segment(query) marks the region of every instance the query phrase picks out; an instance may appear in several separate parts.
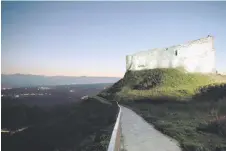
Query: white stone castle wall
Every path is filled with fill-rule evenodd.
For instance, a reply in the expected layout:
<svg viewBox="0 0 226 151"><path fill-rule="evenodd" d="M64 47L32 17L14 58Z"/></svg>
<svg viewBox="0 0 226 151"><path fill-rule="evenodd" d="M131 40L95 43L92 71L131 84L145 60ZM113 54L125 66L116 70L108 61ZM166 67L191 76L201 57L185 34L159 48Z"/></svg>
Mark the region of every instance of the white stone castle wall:
<svg viewBox="0 0 226 151"><path fill-rule="evenodd" d="M167 68L184 67L187 71L192 72L210 73L215 72L215 51L213 47L213 37L209 37L189 42L190 43L159 49L154 49L149 51L141 52L131 55L126 56L126 69L129 70L142 70L146 69L163 68Z"/></svg>

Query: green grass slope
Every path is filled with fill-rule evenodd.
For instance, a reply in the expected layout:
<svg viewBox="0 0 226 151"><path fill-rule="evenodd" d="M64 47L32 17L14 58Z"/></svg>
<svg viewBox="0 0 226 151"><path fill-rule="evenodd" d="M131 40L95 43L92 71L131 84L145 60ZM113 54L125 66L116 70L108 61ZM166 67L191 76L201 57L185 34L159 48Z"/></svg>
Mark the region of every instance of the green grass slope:
<svg viewBox="0 0 226 151"><path fill-rule="evenodd" d="M190 98L192 96L197 94L201 88L207 85L218 85L219 81L215 76L197 73L187 73L182 69L176 68L178 69L172 69L166 68L168 69L156 69L137 71L127 71L123 78L116 83L110 88L104 91L99 94L101 96L109 99L126 100L134 100L141 99L165 97L170 98L179 99L177 100Z"/></svg>

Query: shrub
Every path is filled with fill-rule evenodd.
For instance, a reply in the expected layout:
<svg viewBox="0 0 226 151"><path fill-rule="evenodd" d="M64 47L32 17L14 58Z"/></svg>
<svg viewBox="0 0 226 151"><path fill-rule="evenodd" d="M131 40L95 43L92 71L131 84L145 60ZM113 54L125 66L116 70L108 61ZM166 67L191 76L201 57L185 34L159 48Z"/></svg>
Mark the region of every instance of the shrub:
<svg viewBox="0 0 226 151"><path fill-rule="evenodd" d="M203 131L213 133L220 135L224 137L226 137L226 116L220 116L222 117L216 118L213 120L212 120L205 124L201 124L197 129Z"/></svg>

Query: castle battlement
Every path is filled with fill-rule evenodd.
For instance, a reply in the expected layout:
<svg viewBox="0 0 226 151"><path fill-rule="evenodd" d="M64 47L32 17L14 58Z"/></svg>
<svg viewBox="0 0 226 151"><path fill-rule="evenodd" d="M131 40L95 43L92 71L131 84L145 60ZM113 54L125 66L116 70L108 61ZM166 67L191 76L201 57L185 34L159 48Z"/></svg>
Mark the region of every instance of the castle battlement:
<svg viewBox="0 0 226 151"><path fill-rule="evenodd" d="M211 73L216 72L215 67L215 52L213 44L213 36L206 36L208 37L201 38L197 40L194 40L186 42L187 43L172 46L163 48L157 48L146 51L139 52L132 55L130 55L126 56L126 69L129 70L142 70L146 69L163 68L171 68L182 67L186 69L187 71L192 72Z"/></svg>

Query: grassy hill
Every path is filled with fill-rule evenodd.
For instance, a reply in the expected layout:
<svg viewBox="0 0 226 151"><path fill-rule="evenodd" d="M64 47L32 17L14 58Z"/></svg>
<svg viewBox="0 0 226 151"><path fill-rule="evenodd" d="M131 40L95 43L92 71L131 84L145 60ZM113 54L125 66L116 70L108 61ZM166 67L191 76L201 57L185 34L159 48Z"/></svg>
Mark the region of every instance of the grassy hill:
<svg viewBox="0 0 226 151"><path fill-rule="evenodd" d="M118 101L122 104L130 108L143 117L148 122L154 125L156 129L167 135L177 140L180 144L183 151L226 151L226 76L195 73L187 73L182 69L151 69L153 70L131 71L126 72L125 76L111 87L101 92L99 96L106 98L110 100Z"/></svg>
<svg viewBox="0 0 226 151"><path fill-rule="evenodd" d="M153 98L151 99L164 98L182 100L191 98L193 96L199 93L202 87L219 85L224 79L226 82L226 77L225 79L220 76L209 75L197 73L187 73L182 69L156 69L137 71L130 71L126 72L123 78L116 83L110 88L100 93L99 95L106 98L111 99L115 99L119 101L125 100L130 101L128 100L148 99Z"/></svg>

